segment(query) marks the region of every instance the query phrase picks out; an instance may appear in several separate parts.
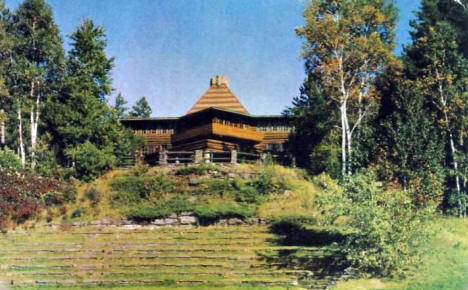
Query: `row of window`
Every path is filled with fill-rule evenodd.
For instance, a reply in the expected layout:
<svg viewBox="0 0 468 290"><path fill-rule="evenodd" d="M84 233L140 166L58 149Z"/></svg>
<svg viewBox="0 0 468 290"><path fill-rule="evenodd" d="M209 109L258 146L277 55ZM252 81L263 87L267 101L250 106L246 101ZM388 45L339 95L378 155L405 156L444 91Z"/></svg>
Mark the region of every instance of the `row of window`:
<svg viewBox="0 0 468 290"><path fill-rule="evenodd" d="M292 131L292 128L290 126L282 125L273 125L269 126L261 126L257 127L257 131L263 132L270 131L279 131L288 132Z"/></svg>
<svg viewBox="0 0 468 290"><path fill-rule="evenodd" d="M135 133L138 134L172 134L174 133L174 129L145 129L143 130L135 130Z"/></svg>

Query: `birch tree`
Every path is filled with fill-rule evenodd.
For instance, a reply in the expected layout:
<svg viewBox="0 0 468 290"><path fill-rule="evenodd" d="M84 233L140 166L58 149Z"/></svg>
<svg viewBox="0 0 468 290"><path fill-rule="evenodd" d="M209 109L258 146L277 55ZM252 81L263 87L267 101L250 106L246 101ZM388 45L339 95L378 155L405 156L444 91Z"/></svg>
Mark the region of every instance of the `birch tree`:
<svg viewBox="0 0 468 290"><path fill-rule="evenodd" d="M44 110L43 103L57 88L57 83L60 77L60 73L64 68L62 43L57 25L54 23L53 14L50 6L46 4L44 0L25 0L19 7L16 12L13 19L13 25L17 36L17 40L15 48L17 56L24 61L23 72L18 80L18 85L22 92L21 100L18 109L18 120L21 134L23 125L22 124L23 120L22 116L23 112L29 115L29 125L31 167L34 168L36 161L36 151L41 113ZM23 143L22 136L20 136L20 143ZM24 150L24 145L21 145L22 151Z"/></svg>
<svg viewBox="0 0 468 290"><path fill-rule="evenodd" d="M308 64L308 74L313 75L322 89L322 93L335 102L335 109L339 111L340 121L337 125L341 131L341 148L342 176L348 175L353 172L353 143L357 132L376 104L378 97L374 84L376 76L383 72L388 63L393 59L392 51L394 47L394 31L397 12L393 2L384 0L344 0L340 1L324 0L311 1L304 14L307 24L297 30L298 35L305 39L303 55Z"/></svg>

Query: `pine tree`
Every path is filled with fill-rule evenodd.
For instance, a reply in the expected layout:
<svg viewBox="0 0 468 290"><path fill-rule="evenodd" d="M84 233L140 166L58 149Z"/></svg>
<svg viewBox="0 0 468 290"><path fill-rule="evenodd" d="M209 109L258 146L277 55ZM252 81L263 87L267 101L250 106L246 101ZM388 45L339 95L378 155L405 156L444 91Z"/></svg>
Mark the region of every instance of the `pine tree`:
<svg viewBox="0 0 468 290"><path fill-rule="evenodd" d="M298 166L305 168L313 174L319 174L325 171L335 177L340 177L339 150L339 142L334 141L332 136L336 136L337 130L333 128L339 117L334 111L332 102L322 94L316 83L311 78L307 78L300 89L300 95L293 99L293 106L287 109L284 114L292 118L292 124L295 129L289 139L288 146L289 150L294 156Z"/></svg>
<svg viewBox="0 0 468 290"><path fill-rule="evenodd" d="M115 103L114 109L117 111L117 114L120 120L121 119L127 117L127 113L128 109L126 106L128 102L125 100L121 93L119 93L116 98Z"/></svg>
<svg viewBox="0 0 468 290"><path fill-rule="evenodd" d="M148 118L152 115L152 110L146 98L147 97L143 97L132 107L132 111L129 114L130 117L139 118Z"/></svg>
<svg viewBox="0 0 468 290"><path fill-rule="evenodd" d="M53 129L52 134L53 144L60 160L66 165L72 165L73 152L81 152L93 147L94 153L102 151L105 160L113 163L101 167L108 168L114 164L112 160L129 156L137 149L138 144L132 132L122 126L116 110L107 105L106 100L111 90L111 68L113 64L113 59L106 56L105 51L106 45L104 28L96 27L92 21L86 19L71 36L72 46L67 63L67 74L59 96L51 102L48 117L49 127Z"/></svg>

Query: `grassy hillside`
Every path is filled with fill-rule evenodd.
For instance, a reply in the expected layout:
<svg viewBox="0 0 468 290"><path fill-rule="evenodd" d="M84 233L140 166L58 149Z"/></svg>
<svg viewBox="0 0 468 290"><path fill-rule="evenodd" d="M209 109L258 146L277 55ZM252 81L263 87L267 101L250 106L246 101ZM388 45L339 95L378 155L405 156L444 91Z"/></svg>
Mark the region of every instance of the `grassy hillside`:
<svg viewBox="0 0 468 290"><path fill-rule="evenodd" d="M75 289L88 287L127 289L167 288L197 286L203 289L225 287L229 289L299 289L301 283L317 289L324 288L330 284L332 277L317 276L319 272L285 267L279 260L273 258L291 251L309 256L322 257L332 255L332 252L324 248L281 246L275 243L276 238L265 226L233 227L167 228L155 230L142 229L128 230L121 228L107 228L87 226L78 228L62 228L58 230L44 228L22 232L15 232L0 237L0 280L4 287L27 289Z"/></svg>
<svg viewBox="0 0 468 290"><path fill-rule="evenodd" d="M314 209L314 197L317 191L302 171L274 165L256 165L224 166L202 165L198 166L173 168L148 168L140 166L130 170L117 170L110 172L93 182L78 186L78 195L75 203L53 209L42 214L41 219L59 223L65 221L87 221L107 219L130 219L140 222L149 222L154 219L167 217L173 213L190 212L208 224L213 223L222 218L237 218L245 220L254 217L270 220L283 216L295 215L313 216L319 214Z"/></svg>

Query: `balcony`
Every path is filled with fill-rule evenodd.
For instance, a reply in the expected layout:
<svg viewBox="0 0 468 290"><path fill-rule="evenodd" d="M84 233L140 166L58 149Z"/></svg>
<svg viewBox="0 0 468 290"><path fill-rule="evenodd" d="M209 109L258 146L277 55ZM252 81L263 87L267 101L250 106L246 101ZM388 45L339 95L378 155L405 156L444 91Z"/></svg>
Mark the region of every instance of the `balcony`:
<svg viewBox="0 0 468 290"><path fill-rule="evenodd" d="M190 139L202 137L216 136L221 138L225 137L244 140L254 142L262 142L263 138L263 133L257 132L255 127L244 127L244 128L235 126L218 123L210 123L210 124L198 126L173 135L172 142L179 142Z"/></svg>

